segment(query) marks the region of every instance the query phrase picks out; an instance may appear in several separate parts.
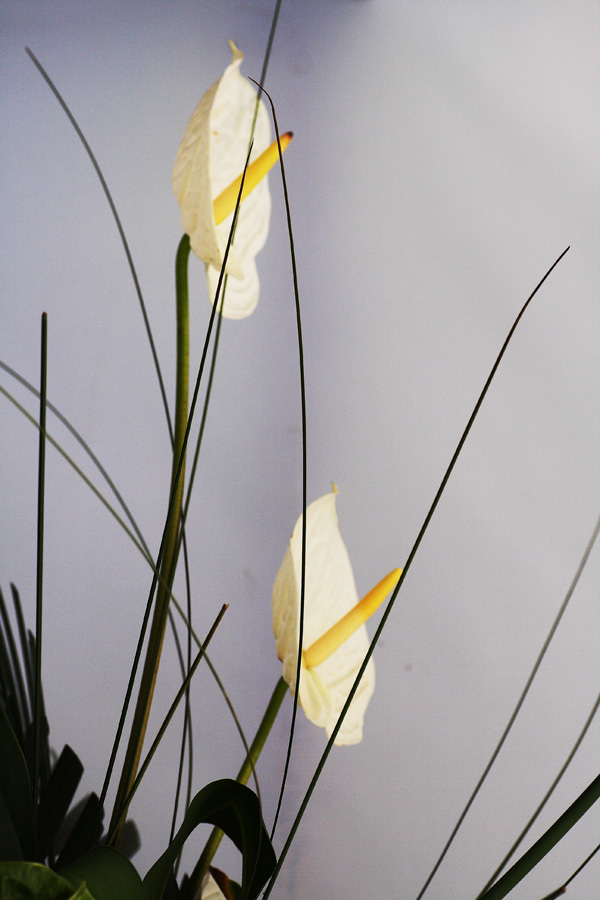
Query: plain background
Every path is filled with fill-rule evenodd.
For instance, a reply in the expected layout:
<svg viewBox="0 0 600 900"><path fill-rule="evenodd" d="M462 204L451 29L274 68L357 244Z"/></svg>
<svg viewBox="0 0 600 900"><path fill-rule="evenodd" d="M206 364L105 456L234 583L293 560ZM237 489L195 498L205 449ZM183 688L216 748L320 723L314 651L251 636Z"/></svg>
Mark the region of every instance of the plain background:
<svg viewBox="0 0 600 900"><path fill-rule="evenodd" d="M362 744L333 751L272 896L289 899L415 898L499 738L578 565L599 511L599 270L600 6L595 2L417 2L413 0L284 0L266 84L276 103L280 127L296 132L286 160L298 262L306 354L309 501L339 485L338 514L361 594L406 557L493 361L522 302L566 245L572 248L527 313L501 367L375 653L377 688L368 710ZM23 49L30 46L60 88L96 154L120 212L142 286L169 395L174 379L173 261L181 226L169 179L177 147L196 102L229 62L229 37L245 52L244 74L259 77L272 13L272 0L136 0L132 2L3 1L0 6L2 204L0 358L34 383L39 379L39 314L49 314L49 397L89 442L121 490L155 553L168 498L169 444L153 366L124 253L98 180L70 124ZM223 601L230 605L211 652L250 737L280 673L269 624L271 588L301 506L299 376L289 250L280 180L274 173L271 237L258 259L262 298L251 319L224 324L215 384L189 524L195 625L204 635ZM105 510L55 452L48 452L46 511L44 681L54 747L69 741L87 766L81 790L99 789L111 744L151 572ZM474 897L536 807L572 747L597 696L599 665L598 553L596 549L495 769L426 896L432 899ZM0 581L4 594L16 582L33 625L37 436L5 398L0 399ZM242 755L238 735L206 668L194 682L195 790L213 778L235 775ZM144 872L168 841L180 724L161 748L132 811L144 838L136 863ZM513 896L539 898L565 880L597 843L599 815L593 811ZM300 714L288 786L274 844L280 849L326 739ZM596 722L525 846L535 839L597 774L599 726ZM267 824L271 824L283 765L292 702L287 700L259 764ZM193 368L197 363L210 311L202 263L191 259ZM152 725L155 729L179 684L173 642L167 639ZM600 888L597 860L568 889L571 900L589 900ZM64 429L51 417L47 427L99 485L101 479ZM36 414L36 401L2 371L0 383ZM224 847L216 861L239 876L238 854ZM206 834L200 830L186 861L197 855Z"/></svg>

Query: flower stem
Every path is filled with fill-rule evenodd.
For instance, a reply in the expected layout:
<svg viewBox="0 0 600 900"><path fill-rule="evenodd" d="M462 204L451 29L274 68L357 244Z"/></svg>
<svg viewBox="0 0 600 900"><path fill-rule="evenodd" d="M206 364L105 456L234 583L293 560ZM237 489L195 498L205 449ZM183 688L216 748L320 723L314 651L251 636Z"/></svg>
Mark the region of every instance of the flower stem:
<svg viewBox="0 0 600 900"><path fill-rule="evenodd" d="M184 482L185 456L182 452L187 423L189 384L189 300L187 268L190 250L189 236L184 235L180 242L176 257L177 358L174 443L169 506L162 544L162 558L153 618L132 726L111 822L111 831L117 821L125 822L124 804L135 779L139 763L157 676L168 613L171 588L175 572L177 540L180 523ZM117 833L117 844L121 833Z"/></svg>
<svg viewBox="0 0 600 900"><path fill-rule="evenodd" d="M250 756L247 755L235 779L240 783L247 784L254 765L259 757L288 689L288 685L281 676L274 690L250 748ZM223 832L215 827L211 833L203 851L191 875L186 890L189 897L194 896L207 872L223 836Z"/></svg>

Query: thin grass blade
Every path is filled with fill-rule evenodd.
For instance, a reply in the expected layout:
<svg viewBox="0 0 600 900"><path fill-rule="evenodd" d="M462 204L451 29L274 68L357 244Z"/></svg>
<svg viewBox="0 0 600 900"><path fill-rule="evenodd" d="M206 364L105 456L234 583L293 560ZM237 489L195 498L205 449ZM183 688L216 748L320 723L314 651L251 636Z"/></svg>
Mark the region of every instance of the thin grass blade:
<svg viewBox="0 0 600 900"><path fill-rule="evenodd" d="M553 848L569 831L600 797L600 774L591 783L571 805L535 843L490 889L480 896L479 900L502 900Z"/></svg>
<svg viewBox="0 0 600 900"><path fill-rule="evenodd" d="M304 356L298 278L290 205L279 131L275 108L272 98L262 86L258 85L259 89L267 96L271 107L278 147L279 160L286 211L295 304L300 385L302 464L302 503L301 560L299 629L298 642L299 647L296 675L296 686L294 694L291 723L283 775L271 835L271 841L275 832L283 799L291 758L297 714L304 630L305 606L306 542L307 476L307 421Z"/></svg>
<svg viewBox="0 0 600 900"><path fill-rule="evenodd" d="M472 793L456 823L442 851L418 895L416 900L421 899L433 879L455 838L473 803L495 762L508 736L526 698L544 657L561 621L585 567L600 531L600 517L595 526L570 585L563 599L552 625L539 653L523 690L495 749ZM498 876L527 832L556 785L556 781L551 790L527 827L525 832L517 841L505 859L481 892L482 895ZM588 727L590 719L576 745L576 750ZM591 714L593 718L596 707Z"/></svg>
<svg viewBox="0 0 600 900"><path fill-rule="evenodd" d="M82 131L65 101L45 69L29 48L25 48L27 53L55 96L80 140L93 166L104 192L114 218L125 253L132 277L139 302L159 384L160 391L170 436L173 437L173 433L167 398L157 353L145 304L136 271L122 224L112 197L99 165Z"/></svg>
<svg viewBox="0 0 600 900"><path fill-rule="evenodd" d="M496 870L490 878L480 893L479 897L485 894L485 893L497 879L517 850L544 808L569 766L586 734L600 705L600 694L596 700L581 732L576 742L560 770L543 799L527 823L525 827Z"/></svg>

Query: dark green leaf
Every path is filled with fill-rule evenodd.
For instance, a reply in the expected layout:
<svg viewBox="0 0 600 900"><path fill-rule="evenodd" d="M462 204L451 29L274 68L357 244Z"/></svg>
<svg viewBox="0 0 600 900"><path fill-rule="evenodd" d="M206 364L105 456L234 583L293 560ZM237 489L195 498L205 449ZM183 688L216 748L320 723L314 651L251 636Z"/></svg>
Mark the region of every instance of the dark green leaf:
<svg viewBox="0 0 600 900"><path fill-rule="evenodd" d="M34 686L35 637L26 628L19 594L15 586L11 584L14 607L21 652L21 661L19 662L16 644L12 635L7 613L5 609L2 617L5 621L9 648L13 661L12 670L16 680L18 693L22 697L20 702L24 727L24 737L16 732L19 740L24 742L22 745L31 779L33 770L33 714L35 684ZM50 751L48 739L49 730L45 715L43 693L43 689L41 699L43 718L43 725L41 734L40 783L41 789L46 783L50 773ZM32 737L27 735L30 728ZM28 743L32 746L28 752Z"/></svg>
<svg viewBox="0 0 600 900"><path fill-rule="evenodd" d="M225 779L208 784L194 797L181 826L167 850L149 871L144 880L150 900L160 900L175 862L187 838L200 823L209 823L219 827L232 841L243 855L243 867L241 900L254 900L274 869L276 858L262 819L257 797L249 788L233 780Z"/></svg>
<svg viewBox="0 0 600 900"><path fill-rule="evenodd" d="M75 886L84 882L95 900L148 900L148 896L142 880L131 862L116 849L108 846L100 846L94 848L59 871L62 876Z"/></svg>
<svg viewBox="0 0 600 900"><path fill-rule="evenodd" d="M71 809L64 821L58 841L63 844L56 866L59 870L84 854L87 850L99 843L102 831L103 813L98 796L94 792L83 799Z"/></svg>
<svg viewBox="0 0 600 900"><path fill-rule="evenodd" d="M180 900L180 890L173 872L171 872L168 879L163 895L162 900Z"/></svg>
<svg viewBox="0 0 600 900"><path fill-rule="evenodd" d="M30 651L30 647L28 635L32 637L31 633L26 630L19 594L15 586L11 583L11 588L20 641L28 695L30 700L30 710L33 711L34 684L32 659L35 659L35 654L31 658ZM31 722L33 716L31 711L29 718Z"/></svg>
<svg viewBox="0 0 600 900"><path fill-rule="evenodd" d="M27 862L0 863L0 897L4 900L95 900L84 885L77 886L75 891L69 882L47 867L37 863Z"/></svg>
<svg viewBox="0 0 600 900"><path fill-rule="evenodd" d="M18 680L21 676L20 663L18 657L13 656L14 642L2 594L0 590L0 703L5 709L15 733L20 743L22 742L26 725L23 715Z"/></svg>
<svg viewBox="0 0 600 900"><path fill-rule="evenodd" d="M51 851L57 834L67 813L76 791L83 773L83 766L78 757L70 747L66 744L52 771L45 789L40 798L38 814L38 857L43 860Z"/></svg>
<svg viewBox="0 0 600 900"><path fill-rule="evenodd" d="M15 693L15 685L11 670L11 665L3 635L0 629L0 705L5 711L16 737L21 745L24 733L23 726L18 700Z"/></svg>
<svg viewBox="0 0 600 900"><path fill-rule="evenodd" d="M0 791L0 860L21 860L23 857L23 852L11 812L2 793Z"/></svg>
<svg viewBox="0 0 600 900"><path fill-rule="evenodd" d="M40 736L41 742L42 756L40 770L40 791L44 789L49 779L50 773L49 727L47 719L43 716L41 722L41 731ZM33 778L35 741L35 725L31 721L28 726L22 747L28 770L30 781L31 782Z"/></svg>
<svg viewBox="0 0 600 900"><path fill-rule="evenodd" d="M17 859L35 859L35 849L31 789L26 763L17 739L4 710L0 707L0 795L2 802L0 809L0 859L15 858L13 840L15 835L21 851Z"/></svg>
<svg viewBox="0 0 600 900"><path fill-rule="evenodd" d="M51 766L50 755L50 749L48 740L49 728L45 712L43 692L42 687L40 700L42 717L41 720L40 773L40 789L42 789L47 782L50 775ZM30 665L35 672L36 646L36 639L30 630L28 634L30 653ZM31 694L31 702L33 708L35 695Z"/></svg>
<svg viewBox="0 0 600 900"><path fill-rule="evenodd" d="M0 590L0 613L2 620L7 645L11 661L11 669L15 682L15 695L18 700L23 727L23 734L30 719L29 713L28 700L23 677L21 661L19 657L8 613L3 596Z"/></svg>

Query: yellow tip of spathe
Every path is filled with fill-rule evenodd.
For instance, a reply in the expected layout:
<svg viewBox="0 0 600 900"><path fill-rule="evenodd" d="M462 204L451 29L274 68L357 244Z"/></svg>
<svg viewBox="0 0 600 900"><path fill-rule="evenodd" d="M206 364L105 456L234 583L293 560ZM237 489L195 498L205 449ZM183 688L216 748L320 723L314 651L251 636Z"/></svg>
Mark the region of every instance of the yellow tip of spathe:
<svg viewBox="0 0 600 900"><path fill-rule="evenodd" d="M242 195L242 200L257 186L279 159L279 148L276 140L255 160L247 167ZM241 175L214 199L213 206L215 224L219 226L234 210L236 205L242 179ZM280 136L281 153L289 146L293 136L293 132L287 132Z"/></svg>
<svg viewBox="0 0 600 900"><path fill-rule="evenodd" d="M330 656L373 614L397 583L401 575L402 570L398 568L391 572L370 591L347 613L322 636L303 652L303 663L308 668L312 668L324 661Z"/></svg>

